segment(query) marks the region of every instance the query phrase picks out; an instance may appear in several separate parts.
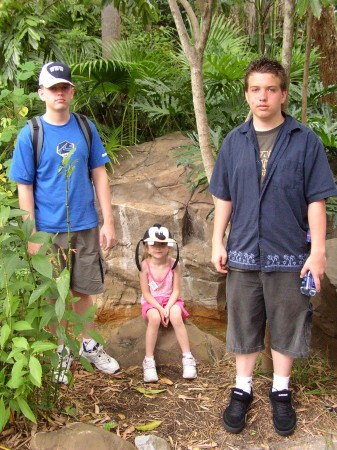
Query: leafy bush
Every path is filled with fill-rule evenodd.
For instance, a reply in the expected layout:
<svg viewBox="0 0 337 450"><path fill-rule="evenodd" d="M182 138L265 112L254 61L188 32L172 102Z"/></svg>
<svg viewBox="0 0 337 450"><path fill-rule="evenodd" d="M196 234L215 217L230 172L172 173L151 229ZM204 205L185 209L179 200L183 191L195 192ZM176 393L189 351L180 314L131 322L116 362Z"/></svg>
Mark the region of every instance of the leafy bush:
<svg viewBox="0 0 337 450"><path fill-rule="evenodd" d="M72 311L72 303L78 300L71 296L70 287L71 255L55 254L52 250L52 235L44 232L31 233L35 224L29 219L22 221L20 217L26 213L17 208L14 192L15 186L3 175L0 180L0 325L0 432L10 420L15 420L16 415L23 414L32 422L36 422L39 411L49 408L57 402L58 383L53 383L53 375L58 363L58 357L55 351L57 346L55 338L48 330L48 325L57 324L56 332L57 338L61 340L70 348L74 355L78 357L80 344L77 338L86 323L93 320L95 308L87 311L85 315L79 316ZM69 162L70 155L63 159L60 173L65 172L66 186L66 203L68 200L68 183L74 168ZM38 253L30 257L28 253L28 241L42 244ZM88 370L92 370L90 364L81 356L81 362ZM61 260L66 256L67 266L62 269ZM93 334L93 338L97 339L97 332ZM72 331L68 328L71 321ZM93 330L87 330L90 335Z"/></svg>

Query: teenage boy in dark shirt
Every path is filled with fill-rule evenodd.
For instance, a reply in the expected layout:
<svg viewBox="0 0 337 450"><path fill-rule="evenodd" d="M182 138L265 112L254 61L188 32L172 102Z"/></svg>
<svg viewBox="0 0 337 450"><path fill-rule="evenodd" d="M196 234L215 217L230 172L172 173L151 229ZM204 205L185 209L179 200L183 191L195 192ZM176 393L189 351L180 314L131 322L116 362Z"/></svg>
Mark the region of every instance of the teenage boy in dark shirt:
<svg viewBox="0 0 337 450"><path fill-rule="evenodd" d="M309 353L312 307L308 297L300 293L300 280L309 270L312 274L318 291L326 268L325 244L326 230L326 216L325 199L337 192L322 143L314 132L281 111L287 96L285 70L277 61L264 58L251 62L245 77L245 96L252 113L252 119L231 131L223 141L212 176L209 189L215 199L214 231L212 241L212 262L218 271L227 275L227 309L228 313L227 350L235 354L236 362L236 387L231 390L230 402L223 415L225 430L237 434L245 427L247 411L253 399L252 377L258 355L264 348L264 333L267 320L269 328L274 372L272 387L269 394L273 412L273 421L276 432L284 436L291 434L296 427L296 414L293 407L289 383L294 358L307 357ZM229 221L231 226L226 248L222 243ZM310 251L305 238L310 228L312 242Z"/></svg>

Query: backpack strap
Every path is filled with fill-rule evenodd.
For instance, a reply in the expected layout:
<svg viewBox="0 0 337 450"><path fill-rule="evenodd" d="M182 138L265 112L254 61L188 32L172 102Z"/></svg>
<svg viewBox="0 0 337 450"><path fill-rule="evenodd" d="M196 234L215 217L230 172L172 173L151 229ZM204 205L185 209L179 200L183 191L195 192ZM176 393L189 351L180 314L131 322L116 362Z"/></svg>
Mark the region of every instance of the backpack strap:
<svg viewBox="0 0 337 450"><path fill-rule="evenodd" d="M29 120L27 122L29 126L31 134L34 157L34 160L35 168L37 167L40 156L43 143L44 136L43 131L43 127L40 116L36 116Z"/></svg>
<svg viewBox="0 0 337 450"><path fill-rule="evenodd" d="M88 120L86 116L74 112L73 114L75 117L78 123L85 138L88 147L88 151L90 155L92 140L92 131Z"/></svg>
<svg viewBox="0 0 337 450"><path fill-rule="evenodd" d="M34 155L34 159L35 169L38 165L39 161L44 139L44 134L42 122L40 116L36 116L26 122L29 125L31 136ZM89 155L91 150L92 136L92 131L88 120L86 116L77 113L73 113L78 123L85 138L87 145Z"/></svg>

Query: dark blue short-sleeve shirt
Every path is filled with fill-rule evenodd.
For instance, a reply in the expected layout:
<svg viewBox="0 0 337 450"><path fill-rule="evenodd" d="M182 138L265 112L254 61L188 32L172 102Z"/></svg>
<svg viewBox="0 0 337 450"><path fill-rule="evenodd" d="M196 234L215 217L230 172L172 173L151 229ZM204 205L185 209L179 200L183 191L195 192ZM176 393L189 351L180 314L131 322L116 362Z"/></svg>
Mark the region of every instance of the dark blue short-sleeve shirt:
<svg viewBox="0 0 337 450"><path fill-rule="evenodd" d="M306 241L306 235L308 228L308 204L337 194L337 189L327 159L323 144L315 133L290 116L286 115L268 162L266 176L260 189L261 165L258 144L251 120L231 131L223 141L210 182L209 192L218 198L232 201L233 209L231 220L231 228L227 243L228 259L229 267L247 270L276 271L300 271L308 255L308 245Z"/></svg>

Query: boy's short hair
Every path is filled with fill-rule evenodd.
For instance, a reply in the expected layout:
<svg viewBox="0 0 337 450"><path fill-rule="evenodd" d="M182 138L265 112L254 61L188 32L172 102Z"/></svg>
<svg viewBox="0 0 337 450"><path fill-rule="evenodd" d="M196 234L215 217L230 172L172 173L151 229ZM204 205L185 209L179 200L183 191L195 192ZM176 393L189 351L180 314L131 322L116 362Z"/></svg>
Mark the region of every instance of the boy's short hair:
<svg viewBox="0 0 337 450"><path fill-rule="evenodd" d="M287 76L284 68L281 63L276 60L265 57L262 57L258 59L251 62L248 67L245 75L244 82L244 88L247 92L249 83L249 78L251 74L256 72L261 73L270 73L274 75L280 79L280 86L282 91L287 90Z"/></svg>

